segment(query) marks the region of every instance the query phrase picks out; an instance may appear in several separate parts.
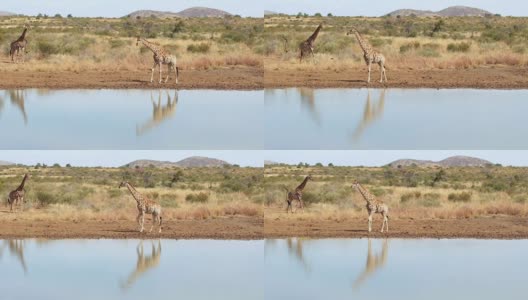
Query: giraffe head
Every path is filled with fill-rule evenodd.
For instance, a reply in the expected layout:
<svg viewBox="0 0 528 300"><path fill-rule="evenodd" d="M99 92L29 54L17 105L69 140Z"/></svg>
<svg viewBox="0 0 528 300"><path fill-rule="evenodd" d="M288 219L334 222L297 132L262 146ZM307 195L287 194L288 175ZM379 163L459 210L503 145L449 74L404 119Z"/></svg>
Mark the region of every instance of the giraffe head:
<svg viewBox="0 0 528 300"><path fill-rule="evenodd" d="M307 179L308 180L313 180L311 175L310 174L306 177Z"/></svg>
<svg viewBox="0 0 528 300"><path fill-rule="evenodd" d="M347 31L346 35L352 35L356 33L357 32L359 31L354 27L351 27L351 29Z"/></svg>
<svg viewBox="0 0 528 300"><path fill-rule="evenodd" d="M124 181L120 183L119 188L126 187L127 183L128 182Z"/></svg>
<svg viewBox="0 0 528 300"><path fill-rule="evenodd" d="M26 180L30 178L30 174L28 173L26 173L24 177Z"/></svg>
<svg viewBox="0 0 528 300"><path fill-rule="evenodd" d="M355 181L353 182L352 187L357 189L358 187L359 189L359 182L357 180L353 180Z"/></svg>
<svg viewBox="0 0 528 300"><path fill-rule="evenodd" d="M140 40L141 42L141 38L138 34L136 42L136 46L139 46Z"/></svg>

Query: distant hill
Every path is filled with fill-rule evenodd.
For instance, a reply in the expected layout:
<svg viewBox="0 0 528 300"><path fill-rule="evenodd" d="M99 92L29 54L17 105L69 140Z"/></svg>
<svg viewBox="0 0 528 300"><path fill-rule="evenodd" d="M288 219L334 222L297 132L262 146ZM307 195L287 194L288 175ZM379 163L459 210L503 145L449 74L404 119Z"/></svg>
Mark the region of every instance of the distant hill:
<svg viewBox="0 0 528 300"><path fill-rule="evenodd" d="M387 16L403 16L401 17L414 15L420 17L436 16L445 17L461 17L478 16L482 17L488 15L492 15L492 13L488 11L477 8L470 7L464 6L452 6L445 9L436 12L427 10L423 10L403 9L396 10L387 14Z"/></svg>
<svg viewBox="0 0 528 300"><path fill-rule="evenodd" d="M272 15L279 15L279 13L273 11L265 10L264 13L265 16Z"/></svg>
<svg viewBox="0 0 528 300"><path fill-rule="evenodd" d="M269 160L265 160L264 163L264 165L279 165L280 163L273 161Z"/></svg>
<svg viewBox="0 0 528 300"><path fill-rule="evenodd" d="M15 14L10 12L4 11L0 11L0 17L9 16L13 16L17 14Z"/></svg>
<svg viewBox="0 0 528 300"><path fill-rule="evenodd" d="M492 164L490 161L485 160L473 157L463 156L453 156L440 161L423 160L407 159L402 159L394 161L388 164L389 166L394 167L402 166L403 167L410 166L414 165L422 167L434 166L447 167L481 167Z"/></svg>
<svg viewBox="0 0 528 300"><path fill-rule="evenodd" d="M166 161L148 160L138 160L128 163L124 167L135 168L158 167L156 168L179 167L220 167L226 165L231 165L227 162L222 160L206 157L194 156L175 162Z"/></svg>
<svg viewBox="0 0 528 300"><path fill-rule="evenodd" d="M5 161L1 161L0 159L0 166L7 166L14 165L16 164L11 162Z"/></svg>
<svg viewBox="0 0 528 300"><path fill-rule="evenodd" d="M148 17L154 16L160 18L172 18L177 17L186 18L209 17L221 17L230 16L231 14L225 11L211 8L203 7L193 7L177 12L164 11L144 10L140 10L130 13L127 17L135 18L139 16L143 18Z"/></svg>

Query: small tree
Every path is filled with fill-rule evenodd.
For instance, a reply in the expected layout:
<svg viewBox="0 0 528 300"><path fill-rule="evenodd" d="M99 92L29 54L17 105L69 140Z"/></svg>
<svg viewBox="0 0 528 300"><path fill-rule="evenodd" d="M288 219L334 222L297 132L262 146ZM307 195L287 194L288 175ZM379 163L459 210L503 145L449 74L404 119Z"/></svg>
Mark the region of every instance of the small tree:
<svg viewBox="0 0 528 300"><path fill-rule="evenodd" d="M334 164L333 163L329 163L328 166L329 167L334 167Z"/></svg>
<svg viewBox="0 0 528 300"><path fill-rule="evenodd" d="M73 18L72 14L68 14L67 17L68 18Z"/></svg>
<svg viewBox="0 0 528 300"><path fill-rule="evenodd" d="M314 16L317 17L322 17L322 14L320 13L315 13Z"/></svg>
<svg viewBox="0 0 528 300"><path fill-rule="evenodd" d="M333 14L332 13L328 13L327 16L328 17L333 17Z"/></svg>
<svg viewBox="0 0 528 300"><path fill-rule="evenodd" d="M323 167L323 164L319 162L314 165L317 167Z"/></svg>
<svg viewBox="0 0 528 300"><path fill-rule="evenodd" d="M55 16L53 17L58 18L62 18L61 14L57 14L59 13L55 14Z"/></svg>

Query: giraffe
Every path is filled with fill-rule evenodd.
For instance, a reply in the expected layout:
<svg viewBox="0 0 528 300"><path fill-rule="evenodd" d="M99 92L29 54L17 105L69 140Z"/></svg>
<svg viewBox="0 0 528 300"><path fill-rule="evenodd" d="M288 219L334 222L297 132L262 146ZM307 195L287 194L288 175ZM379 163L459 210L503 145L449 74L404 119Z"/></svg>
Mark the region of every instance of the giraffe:
<svg viewBox="0 0 528 300"><path fill-rule="evenodd" d="M136 135L140 136L146 132L162 123L165 120L171 118L175 114L178 101L178 91L176 91L173 99L167 91L167 100L166 104L162 107L161 100L161 92L159 92L157 104L152 93L151 94L151 100L153 107L153 112L152 119L148 122L140 126L136 126Z"/></svg>
<svg viewBox="0 0 528 300"><path fill-rule="evenodd" d="M20 264L24 272L24 274L27 274L28 270L24 256L25 240L13 240L9 239L11 240L6 240L3 242L3 246L0 250L0 257L1 259L3 252L4 247L8 247L9 252L16 257Z"/></svg>
<svg viewBox="0 0 528 300"><path fill-rule="evenodd" d="M354 34L358 41L360 46L363 50L365 63L367 64L368 68L368 78L367 82L370 83L371 66L374 62L379 65L381 74L380 83L387 82L385 67L385 58L383 54L375 50L369 43L366 39L361 36L357 29L353 28L347 32L347 35Z"/></svg>
<svg viewBox="0 0 528 300"><path fill-rule="evenodd" d="M175 55L171 55L169 52L164 49L159 45L148 41L144 38L137 36L136 46L139 46L140 41L144 46L150 49L153 53L154 64L151 69L151 78L150 82L153 83L153 76L156 65L159 67L159 83L162 84L162 65L165 64L168 66L168 73L164 83L167 83L170 75L171 69L173 69L176 75L176 85L178 82L179 69L177 66L177 60Z"/></svg>
<svg viewBox="0 0 528 300"><path fill-rule="evenodd" d="M137 191L130 183L126 182L121 182L118 188L126 187L135 199L137 203L138 212L137 221L140 227L139 232L143 232L144 228L144 214L152 214L152 220L153 222L149 232L151 232L156 222L158 221L159 229L159 233L161 233L162 228L161 205L154 201L146 197Z"/></svg>
<svg viewBox="0 0 528 300"><path fill-rule="evenodd" d="M386 233L389 229L388 221L389 217L388 215L389 209L387 205L383 201L379 200L366 189L360 185L358 181L354 181L352 187L356 189L363 197L367 203L366 207L368 212L368 232L371 232L371 227L373 214L380 213L383 217L383 221L381 229L382 234L386 223Z"/></svg>
<svg viewBox="0 0 528 300"><path fill-rule="evenodd" d="M314 51L313 53L314 47L314 43L319 33L322 28L322 24L319 24L319 25L314 32L308 39L301 43L299 47L300 51L300 61L298 62L302 62L303 57L304 57L310 53L311 53L312 57L314 57Z"/></svg>
<svg viewBox="0 0 528 300"><path fill-rule="evenodd" d="M20 185L14 190L9 193L8 198L8 203L10 206L10 210L12 213L13 209L13 205L15 205L15 210L16 212L19 204L19 203L24 201L25 192L24 187L27 180L30 177L29 174L25 174L25 175Z"/></svg>
<svg viewBox="0 0 528 300"><path fill-rule="evenodd" d="M388 252L388 239L383 239L381 253L374 255L372 249L372 244L370 239L368 239L368 249L365 269L357 278L354 283L355 288L359 287L364 281L376 271L384 266L387 260Z"/></svg>
<svg viewBox="0 0 528 300"><path fill-rule="evenodd" d="M158 266L160 262L161 250L161 242L159 239L157 247L152 242L151 255L145 257L143 247L143 241L141 240L136 248L137 257L137 261L135 270L129 275L125 283L121 284L121 288L125 290L131 287L145 272Z"/></svg>
<svg viewBox="0 0 528 300"><path fill-rule="evenodd" d="M288 205L286 210L287 214L290 209L293 214L292 202L295 201L299 201L300 206L303 212L304 212L304 203L302 199L302 194L305 187L308 181L308 180L312 180L312 179L311 175L308 175L299 186L297 186L294 192L290 191L285 187L284 187L286 190L288 194L287 193L287 198L286 200Z"/></svg>
<svg viewBox="0 0 528 300"><path fill-rule="evenodd" d="M23 32L19 38L11 43L10 46L10 54L12 62L15 63L15 59L14 58L16 53L17 58L20 52L21 50L22 52L22 62L24 62L25 58L25 54L24 56L26 45L27 47L28 42L25 37L28 29L26 25Z"/></svg>

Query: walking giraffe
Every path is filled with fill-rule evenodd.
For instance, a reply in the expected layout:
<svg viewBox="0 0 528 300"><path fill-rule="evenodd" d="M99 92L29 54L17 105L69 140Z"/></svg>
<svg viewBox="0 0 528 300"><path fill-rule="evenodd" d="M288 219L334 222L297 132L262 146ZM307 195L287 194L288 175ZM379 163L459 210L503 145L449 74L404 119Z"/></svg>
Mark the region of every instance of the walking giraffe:
<svg viewBox="0 0 528 300"><path fill-rule="evenodd" d="M381 232L383 232L386 223L386 233L389 229L388 220L389 216L388 215L389 210L387 205L383 201L379 200L366 189L360 185L358 181L354 181L353 186L363 197L366 200L367 204L366 206L368 214L368 232L371 232L371 227L373 214L380 213L383 217L383 221L381 229Z"/></svg>
<svg viewBox="0 0 528 300"><path fill-rule="evenodd" d="M287 199L286 200L288 205L286 210L287 214L290 209L293 214L292 202L295 201L299 201L300 206L303 212L304 212L304 203L302 199L302 194L305 187L308 181L308 180L312 180L312 179L311 175L308 175L299 186L297 186L294 192L290 191L285 187L284 187L288 193L287 195Z"/></svg>
<svg viewBox="0 0 528 300"><path fill-rule="evenodd" d="M368 78L367 82L370 83L371 66L373 62L374 63L378 64L380 68L380 75L381 73L380 84L384 79L386 83L387 81L385 67L385 59L384 55L374 49L373 48L366 39L362 37L360 33L353 27L351 30L347 32L347 35L354 34L356 37L363 51L364 55L364 60L368 67Z"/></svg>
<svg viewBox="0 0 528 300"><path fill-rule="evenodd" d="M314 51L313 53L314 47L314 43L319 33L322 28L322 24L320 24L309 38L300 44L299 49L300 47L300 62L302 62L303 57L309 53L311 53L313 58L314 56Z"/></svg>
<svg viewBox="0 0 528 300"><path fill-rule="evenodd" d="M27 27L24 27L24 31L18 39L14 41L10 44L10 54L12 62L15 62L14 58L16 53L17 58L21 50L22 52L22 62L26 61L25 60L25 49L28 43L25 37L28 29Z"/></svg>
<svg viewBox="0 0 528 300"><path fill-rule="evenodd" d="M138 212L137 221L140 227L140 232L143 232L144 228L144 214L152 214L152 225L149 232L152 232L155 223L158 221L159 227L159 232L161 233L162 228L161 205L154 201L146 197L137 191L130 183L126 182L121 182L119 188L123 187L127 187L137 203Z"/></svg>
<svg viewBox="0 0 528 300"><path fill-rule="evenodd" d="M10 210L12 213L13 209L13 205L15 205L15 211L17 211L19 203L24 201L25 192L24 187L26 182L29 178L29 174L25 174L25 175L20 185L14 190L9 193L8 198L8 203L10 206Z"/></svg>
<svg viewBox="0 0 528 300"><path fill-rule="evenodd" d="M144 38L140 38L138 35L136 45L138 47L140 42L145 46L150 49L153 53L154 64L151 69L151 78L150 82L153 83L153 74L156 66L160 67L159 68L159 83L162 84L162 65L166 64L168 69L168 73L164 83L168 81L170 74L172 68L176 75L176 83L178 83L179 69L177 66L176 56L171 54L159 45L148 41Z"/></svg>

